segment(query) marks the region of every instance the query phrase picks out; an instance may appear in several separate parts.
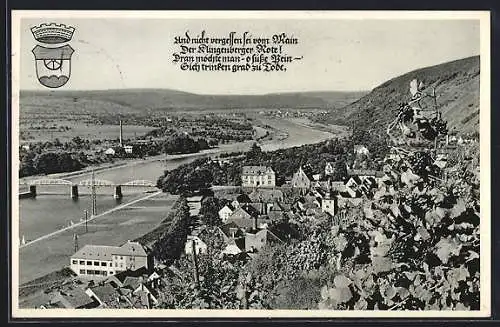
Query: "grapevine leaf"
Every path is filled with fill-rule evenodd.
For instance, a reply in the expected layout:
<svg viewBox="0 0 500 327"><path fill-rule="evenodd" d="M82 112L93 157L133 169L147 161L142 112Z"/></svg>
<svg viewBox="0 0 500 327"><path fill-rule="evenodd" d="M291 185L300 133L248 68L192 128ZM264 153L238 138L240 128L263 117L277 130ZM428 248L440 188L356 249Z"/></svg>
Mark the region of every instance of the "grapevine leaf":
<svg viewBox="0 0 500 327"><path fill-rule="evenodd" d="M240 300L245 298L246 293L244 288L240 285L238 285L236 289L236 295L239 300L240 298Z"/></svg>
<svg viewBox="0 0 500 327"><path fill-rule="evenodd" d="M431 237L428 231L423 227L418 227L417 230L419 236L425 241L429 239Z"/></svg>
<svg viewBox="0 0 500 327"><path fill-rule="evenodd" d="M451 286L454 288L458 287L458 285L460 281L464 281L469 277L470 277L469 271L462 265L459 267L450 269L447 274L447 279Z"/></svg>
<svg viewBox="0 0 500 327"><path fill-rule="evenodd" d="M397 292L396 288L392 286L388 286L383 292L381 295L386 299L392 299L397 293Z"/></svg>
<svg viewBox="0 0 500 327"><path fill-rule="evenodd" d="M410 169L406 169L408 170L402 173L401 174L401 182L407 185L408 186L412 186L420 177L412 172Z"/></svg>
<svg viewBox="0 0 500 327"><path fill-rule="evenodd" d="M402 287L398 287L397 289L397 293L398 293L400 299L404 299L408 297L410 293L409 292L407 288Z"/></svg>
<svg viewBox="0 0 500 327"><path fill-rule="evenodd" d="M446 215L446 210L443 208L438 206L438 207L435 208L434 212L440 219L440 220L444 218Z"/></svg>
<svg viewBox="0 0 500 327"><path fill-rule="evenodd" d="M337 288L345 288L349 286L352 282L350 279L343 275L336 275L334 279L334 283Z"/></svg>
<svg viewBox="0 0 500 327"><path fill-rule="evenodd" d="M389 258L383 257L373 257L372 259L373 269L375 274L382 272L390 271L391 270L393 265L391 260Z"/></svg>
<svg viewBox="0 0 500 327"><path fill-rule="evenodd" d="M467 258L466 262L468 262L475 259L479 259L480 257L478 253L474 251L469 250L468 252L469 254L468 260Z"/></svg>
<svg viewBox="0 0 500 327"><path fill-rule="evenodd" d="M321 298L326 300L327 299L329 298L329 291L327 286L325 284L321 289L320 294L321 292Z"/></svg>
<svg viewBox="0 0 500 327"><path fill-rule="evenodd" d="M354 309L357 310L366 310L368 306L368 303L364 298L360 298L354 305Z"/></svg>
<svg viewBox="0 0 500 327"><path fill-rule="evenodd" d="M455 218L461 215L466 209L465 201L464 200L460 198L461 199L458 199L456 204L452 207L450 216L452 217L450 218Z"/></svg>
<svg viewBox="0 0 500 327"><path fill-rule="evenodd" d="M336 250L340 252L344 250L346 247L348 243L348 242L343 234L338 235L334 240L334 245Z"/></svg>
<svg viewBox="0 0 500 327"><path fill-rule="evenodd" d="M339 298L340 302L343 303L348 302L352 297L352 293L350 289L348 288L339 288L341 296Z"/></svg>
<svg viewBox="0 0 500 327"><path fill-rule="evenodd" d="M462 245L455 241L454 239L447 238L445 239L441 239L436 245L436 254L439 258L444 264L448 263L450 256L454 255L458 255L462 246Z"/></svg>

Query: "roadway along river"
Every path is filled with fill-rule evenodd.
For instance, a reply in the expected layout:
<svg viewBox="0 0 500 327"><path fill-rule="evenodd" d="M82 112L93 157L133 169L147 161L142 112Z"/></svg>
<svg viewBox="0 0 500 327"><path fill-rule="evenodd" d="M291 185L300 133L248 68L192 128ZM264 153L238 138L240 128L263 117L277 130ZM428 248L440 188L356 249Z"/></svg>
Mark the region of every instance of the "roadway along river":
<svg viewBox="0 0 500 327"><path fill-rule="evenodd" d="M89 222L86 232L83 225L76 226L84 217L84 210L91 211L90 197L88 188L80 187L80 197L75 202L69 198L69 186L50 186L40 192L36 199L19 199L19 238L24 237L27 241L45 237L35 243L21 247L19 251L20 261L20 283L26 282L63 267L69 262L69 257L75 250L74 233L78 235L78 247L87 244L118 245L128 240L134 239L154 228L166 215L176 197L168 194L163 194L143 200L138 200L146 195L143 189L132 189L124 188L124 198L118 201L113 198L113 188L98 188L97 212L101 213L120 205L124 207ZM130 165L112 168L95 172L95 178L120 183L136 180L149 180L155 182L165 169L170 170L203 156L214 156L222 152L242 151L248 149L251 142L224 145L210 153L198 154L164 160L147 160ZM276 127L289 134L286 140L272 140L261 145L264 150L289 147L309 143L315 143L332 137L332 134L288 121L276 121ZM90 178L89 173L63 178L76 183ZM75 227L52 235L53 233L74 223ZM52 194L47 194L47 190L53 190ZM133 201L132 205L126 206Z"/></svg>

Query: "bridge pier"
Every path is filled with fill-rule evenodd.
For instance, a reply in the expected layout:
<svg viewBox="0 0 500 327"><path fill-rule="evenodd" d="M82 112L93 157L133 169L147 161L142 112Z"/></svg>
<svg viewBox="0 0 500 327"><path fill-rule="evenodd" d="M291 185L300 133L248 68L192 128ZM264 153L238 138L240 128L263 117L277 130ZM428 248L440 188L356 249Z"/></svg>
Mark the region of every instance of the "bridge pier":
<svg viewBox="0 0 500 327"><path fill-rule="evenodd" d="M71 188L71 198L74 199L78 199L79 196L78 185L72 185Z"/></svg>
<svg viewBox="0 0 500 327"><path fill-rule="evenodd" d="M29 191L31 198L35 198L37 194L36 187L36 185L30 185L29 187Z"/></svg>
<svg viewBox="0 0 500 327"><path fill-rule="evenodd" d="M114 195L114 199L122 199L123 197L121 185L116 185L115 188Z"/></svg>

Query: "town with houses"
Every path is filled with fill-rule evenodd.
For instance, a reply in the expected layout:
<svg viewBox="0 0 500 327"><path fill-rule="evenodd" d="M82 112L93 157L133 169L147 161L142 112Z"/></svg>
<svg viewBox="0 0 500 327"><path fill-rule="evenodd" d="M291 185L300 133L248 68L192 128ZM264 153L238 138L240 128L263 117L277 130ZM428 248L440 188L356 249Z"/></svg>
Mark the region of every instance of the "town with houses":
<svg viewBox="0 0 500 327"><path fill-rule="evenodd" d="M305 167L300 167L289 182L280 187L276 186L275 172L271 166L244 166L241 173L241 193L235 193L225 199L227 203L217 213L222 224L216 228L225 245L221 252L227 260L247 260L257 255L264 247L277 243L286 243L290 236L287 232L275 227L273 223L285 220L301 220L314 219L320 215L326 215L334 219L339 219L346 207L359 205L363 197L373 197L380 188L390 188L390 178L382 172L364 169L347 169L349 178L345 181L332 180L336 163L328 162L322 171L311 172ZM48 292L50 296L49 302L39 304L39 308L153 308L159 305L158 289L166 275L175 274L176 268L166 266L153 257L149 248L137 242L128 241L120 246L85 245L71 256L69 266L77 277L67 284ZM198 225L187 237L184 248L184 255L206 254L209 246L203 241L204 225ZM204 196L194 196L187 199L190 207L190 214L194 217L198 216ZM354 151L358 154L369 155L369 150L364 146L355 146Z"/></svg>

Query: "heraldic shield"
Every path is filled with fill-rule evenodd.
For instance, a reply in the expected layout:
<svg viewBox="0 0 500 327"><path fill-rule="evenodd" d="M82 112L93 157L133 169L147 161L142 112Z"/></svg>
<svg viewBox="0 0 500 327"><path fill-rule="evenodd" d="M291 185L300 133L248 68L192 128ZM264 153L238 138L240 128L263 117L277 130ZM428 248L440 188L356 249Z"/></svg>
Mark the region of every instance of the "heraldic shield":
<svg viewBox="0 0 500 327"><path fill-rule="evenodd" d="M48 48L37 45L32 51L35 57L37 77L41 84L49 88L58 88L66 84L70 77L71 71L71 57L74 51L72 47L68 45L56 48Z"/></svg>

